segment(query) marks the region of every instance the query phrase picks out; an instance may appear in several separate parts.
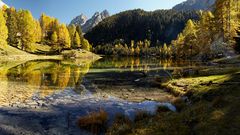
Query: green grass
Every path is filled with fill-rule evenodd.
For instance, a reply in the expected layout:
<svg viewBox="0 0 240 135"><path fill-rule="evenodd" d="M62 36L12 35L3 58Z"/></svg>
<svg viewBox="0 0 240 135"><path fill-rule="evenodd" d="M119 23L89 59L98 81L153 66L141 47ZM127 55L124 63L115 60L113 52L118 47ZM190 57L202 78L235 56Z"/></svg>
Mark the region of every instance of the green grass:
<svg viewBox="0 0 240 135"><path fill-rule="evenodd" d="M98 112L93 112L86 116L80 117L77 122L77 123L79 127L79 128L89 131L94 134L98 134L105 130L107 125L106 125L107 123L108 115L105 111L101 110Z"/></svg>
<svg viewBox="0 0 240 135"><path fill-rule="evenodd" d="M224 58L213 60L213 62L215 62L223 64L234 64L238 63L239 65L240 61L240 55L239 55L232 57L228 58Z"/></svg>
<svg viewBox="0 0 240 135"><path fill-rule="evenodd" d="M80 51L76 50L69 50L63 51L61 55L49 55L47 54L52 54L50 46L38 44L35 44L36 46L33 52L31 53L26 52L16 48L9 45L4 46L0 46L0 61L9 61L7 60L16 61L25 61L41 59L46 59L61 60L63 59L63 55L68 55L75 52L76 56L74 59L89 59L96 60L101 58L101 57L91 52L83 50ZM37 54L34 54L35 53Z"/></svg>
<svg viewBox="0 0 240 135"><path fill-rule="evenodd" d="M80 50L66 50L61 53L63 56L68 56L69 55L71 56L67 58L72 58L70 57L74 56L74 58L86 58L97 59L101 58L101 57L93 53L88 51L82 50L78 51Z"/></svg>
<svg viewBox="0 0 240 135"><path fill-rule="evenodd" d="M29 53L16 48L8 45L4 46L0 46L0 49L3 54L1 55L0 60L1 61L10 61L8 60L15 61L25 61L25 62L30 60L43 59L48 59L61 60L62 58L62 56L60 55L50 55L52 56L44 55L39 55L31 54Z"/></svg>
<svg viewBox="0 0 240 135"><path fill-rule="evenodd" d="M193 92L196 94L207 92L214 87L215 87L219 86L217 84L223 83L225 81L229 79L229 75L214 75L210 76L198 77L190 78L186 78L176 79L171 81L164 84L162 85L165 87L172 93L175 95L179 95L182 96L187 93L189 92ZM212 84L211 83L215 84L216 85L211 85ZM209 85L210 85L212 86L210 88Z"/></svg>
<svg viewBox="0 0 240 135"><path fill-rule="evenodd" d="M18 49L14 47L7 45L3 45L5 46L0 46L0 49L6 53L8 55L32 55L24 51Z"/></svg>
<svg viewBox="0 0 240 135"><path fill-rule="evenodd" d="M164 85L173 93L174 93L180 97L172 103L178 108L178 112L160 111L153 117L143 118L132 124L130 128L126 128L127 134L134 135L147 135L151 134L156 135L168 134L175 135L186 135L190 134L203 135L211 135L215 134L220 135L225 135L240 134L240 87L240 71L231 73L219 75L214 75L198 77L188 78L184 78L173 80ZM113 127L108 130L108 134L117 134ZM190 102L186 102L181 99L181 96L187 96ZM113 125L116 127L121 126L120 125Z"/></svg>
<svg viewBox="0 0 240 135"><path fill-rule="evenodd" d="M51 47L47 45L39 44L35 43L34 46L35 47L33 51L33 53L39 54L43 54L46 53L47 54L52 51L52 47Z"/></svg>

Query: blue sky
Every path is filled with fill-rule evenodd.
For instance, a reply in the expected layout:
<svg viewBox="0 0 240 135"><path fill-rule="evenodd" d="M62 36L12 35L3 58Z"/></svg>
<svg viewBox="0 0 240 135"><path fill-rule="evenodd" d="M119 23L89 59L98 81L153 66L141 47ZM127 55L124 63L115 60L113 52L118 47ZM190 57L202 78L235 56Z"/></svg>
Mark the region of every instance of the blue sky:
<svg viewBox="0 0 240 135"><path fill-rule="evenodd" d="M85 14L89 18L97 11L102 11L106 9L111 13L109 14L113 14L126 10L140 8L148 11L152 11L158 9L169 9L173 7L175 5L184 1L186 0L1 0L10 6L13 6L18 9L22 8L23 9L27 9L31 11L35 18L39 18L42 12L46 13L48 15L58 18L61 22L68 23L76 16L81 14L81 13Z"/></svg>

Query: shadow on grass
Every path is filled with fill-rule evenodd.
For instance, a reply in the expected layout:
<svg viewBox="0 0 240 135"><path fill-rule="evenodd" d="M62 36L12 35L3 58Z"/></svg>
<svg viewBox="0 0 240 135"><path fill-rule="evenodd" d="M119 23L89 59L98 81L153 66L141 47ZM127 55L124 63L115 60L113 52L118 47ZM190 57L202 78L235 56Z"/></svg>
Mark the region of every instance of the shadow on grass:
<svg viewBox="0 0 240 135"><path fill-rule="evenodd" d="M80 117L77 122L78 126L82 129L86 130L94 134L98 134L103 133L106 131L107 125L108 115L105 111L101 110L98 112L93 112L89 114L86 116Z"/></svg>
<svg viewBox="0 0 240 135"><path fill-rule="evenodd" d="M183 105L183 102L177 101L176 102L178 105L179 112L177 113L167 111L164 109L159 109L158 114L152 117L144 117L132 124L131 128L125 127L129 134L138 134L142 135L149 134L162 134L185 135L198 134L211 135L215 134L220 135L227 135L240 134L240 84L240 74L238 73L227 75L226 74L227 78L223 82L206 86L207 90L205 90L199 87L200 83L191 88L192 94L188 97L190 100L189 105ZM111 128L108 130L108 134L116 134L116 128ZM187 84L192 82L184 82ZM119 124L117 127L124 124ZM197 90L200 88L202 91Z"/></svg>

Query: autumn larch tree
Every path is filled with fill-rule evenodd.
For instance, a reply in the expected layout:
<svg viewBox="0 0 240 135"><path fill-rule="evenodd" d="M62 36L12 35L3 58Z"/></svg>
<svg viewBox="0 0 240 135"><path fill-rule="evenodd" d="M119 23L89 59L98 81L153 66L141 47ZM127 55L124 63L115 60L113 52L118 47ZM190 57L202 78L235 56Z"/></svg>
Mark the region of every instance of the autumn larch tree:
<svg viewBox="0 0 240 135"><path fill-rule="evenodd" d="M18 40L17 41L18 25L17 12L15 8L11 7L12 8L7 8L6 11L7 15L6 24L8 28L8 40L7 40L9 45L16 46L17 46Z"/></svg>
<svg viewBox="0 0 240 135"><path fill-rule="evenodd" d="M52 44L56 44L58 41L58 37L56 32L55 30L51 36L51 41L54 43Z"/></svg>
<svg viewBox="0 0 240 135"><path fill-rule="evenodd" d="M85 50L90 51L91 46L88 41L89 40L83 39L82 45L81 48Z"/></svg>
<svg viewBox="0 0 240 135"><path fill-rule="evenodd" d="M71 39L71 44L74 48L74 39L76 31L76 26L72 24L73 25L69 25L68 27L69 35Z"/></svg>
<svg viewBox="0 0 240 135"><path fill-rule="evenodd" d="M1 46L6 45L7 45L7 41L6 41L8 37L8 30L6 25L6 21L3 15L3 13L0 8L0 44Z"/></svg>
<svg viewBox="0 0 240 135"><path fill-rule="evenodd" d="M196 33L197 31L195 23L190 19L187 23L185 29L183 31L183 36L185 37L185 41L184 41L185 43L183 47L184 55L189 57L190 56L194 55L192 54L194 53L194 54L198 53L198 48L196 43L197 39ZM193 51L194 49L194 52Z"/></svg>
<svg viewBox="0 0 240 135"><path fill-rule="evenodd" d="M80 37L81 43L82 43L84 39L83 34L81 27L82 26L77 25L76 28L76 33L77 31Z"/></svg>
<svg viewBox="0 0 240 135"><path fill-rule="evenodd" d="M59 44L63 49L67 49L71 48L71 41L68 30L66 26L67 25L61 24L58 29L58 33L57 31L58 35L58 40Z"/></svg>
<svg viewBox="0 0 240 135"><path fill-rule="evenodd" d="M79 35L78 32L75 32L75 34L73 40L73 48L80 48L81 46L81 40Z"/></svg>
<svg viewBox="0 0 240 135"><path fill-rule="evenodd" d="M32 51L34 47L33 44L34 43L37 41L36 38L35 27L36 29L36 22L32 16L31 12L27 10L19 10L18 13L18 26L20 38L21 44L21 49L24 50L28 51Z"/></svg>

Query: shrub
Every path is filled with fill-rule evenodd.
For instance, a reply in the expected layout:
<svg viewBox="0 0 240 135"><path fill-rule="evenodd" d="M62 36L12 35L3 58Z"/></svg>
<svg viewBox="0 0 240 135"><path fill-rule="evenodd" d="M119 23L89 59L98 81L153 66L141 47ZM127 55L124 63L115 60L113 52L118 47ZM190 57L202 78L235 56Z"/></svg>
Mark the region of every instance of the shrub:
<svg viewBox="0 0 240 135"><path fill-rule="evenodd" d="M137 111L134 121L136 122L146 119L152 116L147 112L143 111L139 111L138 113Z"/></svg>
<svg viewBox="0 0 240 135"><path fill-rule="evenodd" d="M171 112L171 110L166 106L159 106L157 109L158 114L159 113L166 112Z"/></svg>
<svg viewBox="0 0 240 135"><path fill-rule="evenodd" d="M111 128L108 129L107 135L125 135L131 133L133 128L132 125L133 127L133 122L127 117L121 114L117 114L115 117L113 124L111 127Z"/></svg>
<svg viewBox="0 0 240 135"><path fill-rule="evenodd" d="M62 54L65 59L72 59L76 58L76 52L74 51L64 51Z"/></svg>
<svg viewBox="0 0 240 135"><path fill-rule="evenodd" d="M107 127L107 122L108 116L106 112L102 110L98 111L100 112L93 112L86 116L80 117L78 120L78 125L80 128L91 132L91 133L98 134L102 132L105 132Z"/></svg>
<svg viewBox="0 0 240 135"><path fill-rule="evenodd" d="M180 112L181 111L186 107L187 107L187 105L184 101L183 99L179 98L176 99L176 101L175 99L173 103L177 110L178 111Z"/></svg>

